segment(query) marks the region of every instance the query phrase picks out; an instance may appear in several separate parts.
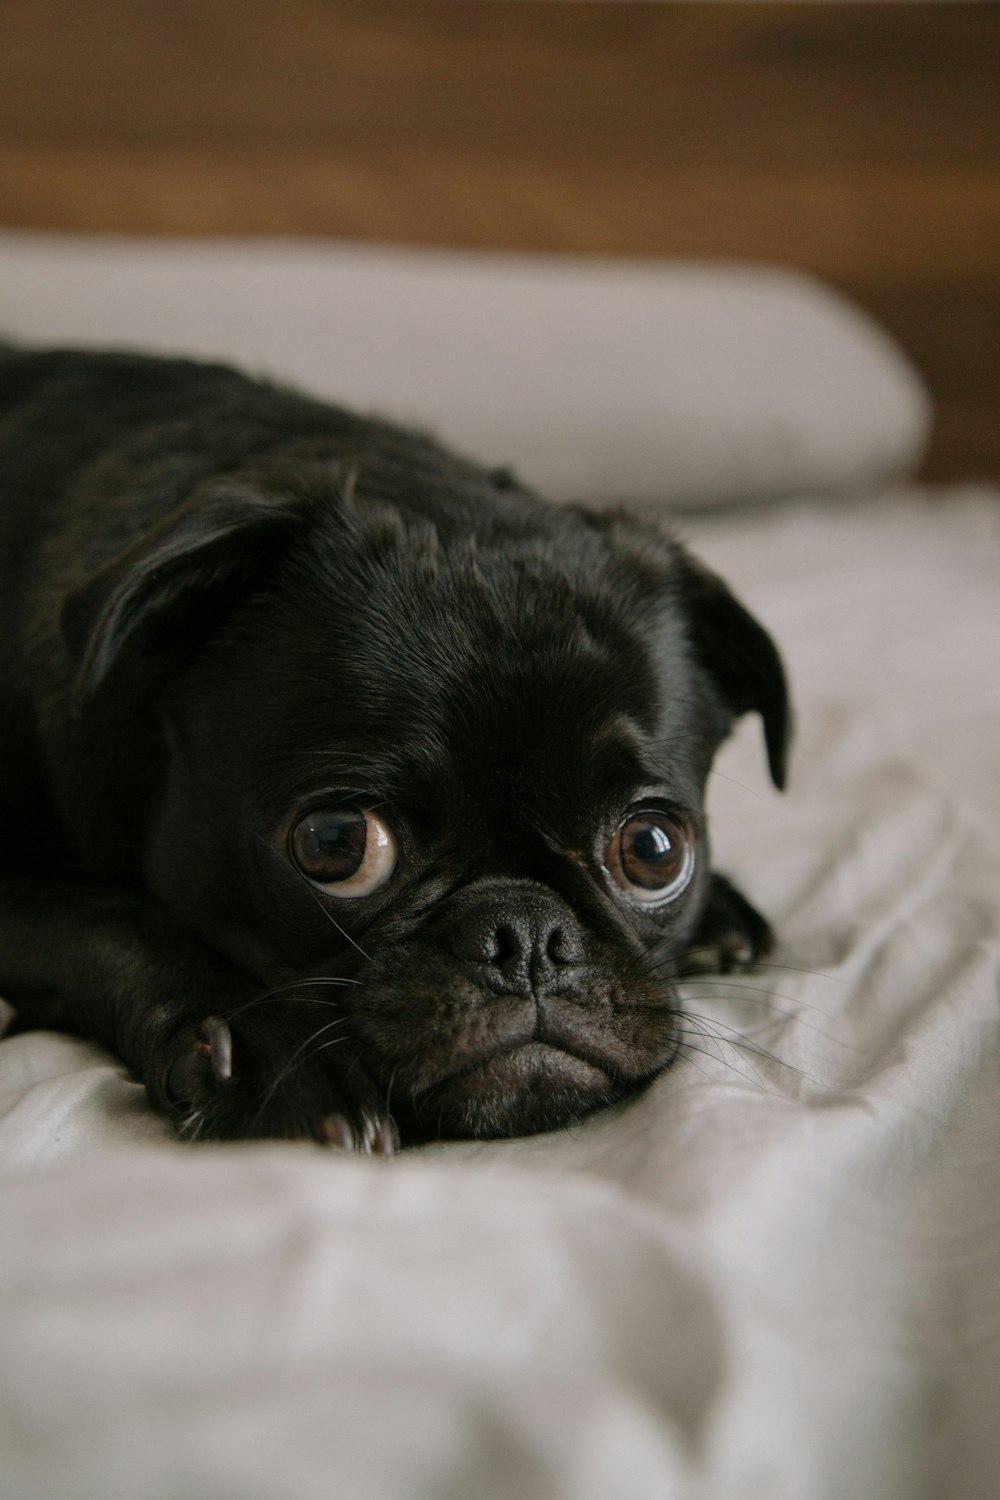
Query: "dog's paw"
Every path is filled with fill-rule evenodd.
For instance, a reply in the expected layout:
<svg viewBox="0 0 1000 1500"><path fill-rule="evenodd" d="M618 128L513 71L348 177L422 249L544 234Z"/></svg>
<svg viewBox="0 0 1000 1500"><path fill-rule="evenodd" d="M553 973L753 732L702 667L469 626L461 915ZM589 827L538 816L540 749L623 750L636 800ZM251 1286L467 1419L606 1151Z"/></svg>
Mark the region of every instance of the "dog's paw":
<svg viewBox="0 0 1000 1500"><path fill-rule="evenodd" d="M679 976L703 973L732 973L750 970L772 953L774 945L773 932L765 919L725 877L713 872L710 894L697 929L688 950L678 957Z"/></svg>
<svg viewBox="0 0 1000 1500"><path fill-rule="evenodd" d="M328 1053L343 1037L324 1037L339 1024L323 1022L305 1028L301 1012L294 1017L272 1010L252 1018L211 1016L175 1037L157 1090L182 1138L194 1140L249 1139L311 1139L330 1148L388 1158L400 1147L397 1129L378 1093L353 1055L348 1061L333 1061Z"/></svg>

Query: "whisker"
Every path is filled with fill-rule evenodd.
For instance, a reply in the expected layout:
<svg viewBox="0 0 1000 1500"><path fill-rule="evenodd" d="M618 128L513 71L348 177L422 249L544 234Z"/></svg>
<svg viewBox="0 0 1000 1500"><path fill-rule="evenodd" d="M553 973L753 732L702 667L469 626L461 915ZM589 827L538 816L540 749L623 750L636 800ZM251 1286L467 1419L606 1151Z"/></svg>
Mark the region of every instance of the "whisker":
<svg viewBox="0 0 1000 1500"><path fill-rule="evenodd" d="M793 1004L807 1004L799 1001L797 997L784 993L749 984L744 984L740 979L722 975L689 975L676 977L676 988L705 986L734 989L745 995L781 999ZM808 1008L820 1010L814 1004ZM827 1014L820 1009L821 1014Z"/></svg>
<svg viewBox="0 0 1000 1500"><path fill-rule="evenodd" d="M301 988L316 986L325 986L360 985L361 981L353 979L343 979L330 976L319 976L290 982L254 996L235 1009L226 1013L226 1020L233 1020L249 1009L272 1000L301 998L302 1003L335 1006L337 1002L313 996L298 996L294 993Z"/></svg>
<svg viewBox="0 0 1000 1500"><path fill-rule="evenodd" d="M761 795L760 789L748 785L734 777L712 767L709 774L720 779L723 779L756 797Z"/></svg>
<svg viewBox="0 0 1000 1500"><path fill-rule="evenodd" d="M344 940L356 949L366 961L371 961L371 957L350 934L346 932L334 918L310 883L299 869L292 865L295 874L309 894L315 901L322 913ZM257 832L255 836L268 853L280 865L285 868L285 862L264 836Z"/></svg>
<svg viewBox="0 0 1000 1500"><path fill-rule="evenodd" d="M399 1067L398 1063L393 1069L388 1081L386 1092L386 1100L385 1109L386 1115L391 1117L391 1096L393 1087Z"/></svg>
<svg viewBox="0 0 1000 1500"><path fill-rule="evenodd" d="M719 989L735 992L718 995L722 1003L734 1003L740 1001L750 1005L769 1006L773 1009L776 1025L779 1019L786 1019L846 1051L857 1053L864 1050L799 1015L798 1009L803 1008L827 1017L827 1012L796 997L748 986L744 987L738 982L706 976L702 978L688 978L680 981L678 988L682 993L685 989L700 987L703 993L707 989ZM795 1008L790 1010L773 1004L773 999L783 999Z"/></svg>
<svg viewBox="0 0 1000 1500"><path fill-rule="evenodd" d="M689 1062L707 1081L712 1082L711 1074L703 1067L687 1054L691 1052L699 1052L703 1050L679 1038L678 1040L676 1056Z"/></svg>
<svg viewBox="0 0 1000 1500"><path fill-rule="evenodd" d="M242 1015L245 1011L276 998L280 1000L284 999L294 1001L295 997L287 997L264 995L248 1001L234 1011L227 1013L226 1021L235 1019ZM298 997L303 1005L322 1006L338 1009L343 1015L343 1005L336 1001L313 996Z"/></svg>
<svg viewBox="0 0 1000 1500"><path fill-rule="evenodd" d="M302 1055L318 1038L336 1027L346 1025L344 1017L340 1017L318 1029L296 1048L287 1062L279 1072L266 1092L255 1117L254 1128L258 1125L268 1105L279 1087L292 1070ZM329 1045L348 1038L333 1038Z"/></svg>
<svg viewBox="0 0 1000 1500"><path fill-rule="evenodd" d="M268 991L259 998L278 998L285 994L292 993L300 988L316 986L320 987L327 986L335 987L344 986L361 986L361 981L353 978L331 975L320 975L316 976L307 976L289 981Z"/></svg>
<svg viewBox="0 0 1000 1500"><path fill-rule="evenodd" d="M739 1077L765 1093L769 1092L764 1084L757 1078L751 1077L733 1064L713 1053L686 1040L681 1040L678 1044L679 1049L683 1049L685 1054L689 1052L696 1052L709 1058L713 1061L737 1073ZM697 1064L692 1064L706 1077L711 1081L710 1075Z"/></svg>
<svg viewBox="0 0 1000 1500"><path fill-rule="evenodd" d="M784 1020L797 1020L793 1013L777 1010L774 1015L761 1017L752 1028L741 1030L735 1027L729 1027L734 1033L750 1041L766 1036L780 1026ZM713 1017L713 1023L722 1026L729 1026L729 1024Z"/></svg>
<svg viewBox="0 0 1000 1500"><path fill-rule="evenodd" d="M739 1052L739 1045L730 1038L715 1031L708 1029L708 1024L705 1018L685 1012L685 1019L689 1020L700 1026L697 1034L705 1041L711 1040L716 1042L721 1046L727 1046L735 1052ZM745 1063L755 1081L761 1088L766 1090L766 1086L758 1071L749 1060L741 1058ZM751 1046L751 1050L755 1050L763 1055L767 1056L763 1049L755 1048ZM720 1056L718 1060L725 1063L725 1058Z"/></svg>
<svg viewBox="0 0 1000 1500"><path fill-rule="evenodd" d="M841 977L828 972L812 969L807 967L775 962L771 960L766 960L754 966L761 971L773 970L802 974L809 977L822 979L842 986L848 982Z"/></svg>
<svg viewBox="0 0 1000 1500"><path fill-rule="evenodd" d="M313 891L305 877L300 875L303 884L323 914L343 939L356 949L366 961L371 961L371 955L366 952L357 941L344 930L332 915L322 901L317 892Z"/></svg>
<svg viewBox="0 0 1000 1500"><path fill-rule="evenodd" d="M754 973L773 969L802 974L817 978L821 978L837 984L845 984L847 981L838 976L822 971L769 960L760 960L753 965ZM677 962L682 962L687 958L696 957L702 954L712 954L717 952L717 945L710 944L681 950L670 957ZM659 943L653 942L648 952L654 952Z"/></svg>
<svg viewBox="0 0 1000 1500"><path fill-rule="evenodd" d="M718 1020L685 1009L681 1014L686 1019L694 1020L708 1027L719 1027L724 1032L731 1032L731 1036L722 1034L718 1031L712 1033L722 1042L734 1047L747 1050L769 1062L790 1072L806 1080L818 1088L823 1086L819 1080L802 1068L787 1062L765 1048L760 1047L738 1029ZM733 1037L739 1039L734 1042Z"/></svg>

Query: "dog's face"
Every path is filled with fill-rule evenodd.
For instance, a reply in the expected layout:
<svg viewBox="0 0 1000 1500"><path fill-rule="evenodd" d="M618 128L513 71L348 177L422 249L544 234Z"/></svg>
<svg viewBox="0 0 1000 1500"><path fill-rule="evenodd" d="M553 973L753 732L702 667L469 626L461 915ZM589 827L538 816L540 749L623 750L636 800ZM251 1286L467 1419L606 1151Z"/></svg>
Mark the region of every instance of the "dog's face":
<svg viewBox="0 0 1000 1500"><path fill-rule="evenodd" d="M333 996L359 1060L409 1134L507 1135L549 1128L634 1091L671 1060L677 1040L672 971L696 929L710 875L702 797L713 754L736 714L755 707L764 715L775 778L780 780L787 711L780 665L767 637L720 584L651 527L495 498L477 519L435 516L432 506L329 496L329 482L254 498L242 520L232 495L213 529L210 504L151 544L157 565L133 557L97 587L99 623L90 627L89 670L97 677L145 631L145 651L190 628L200 602L245 569L238 600L193 655L156 686L169 753L146 833L146 880L171 910L270 986L302 984L302 994Z"/></svg>

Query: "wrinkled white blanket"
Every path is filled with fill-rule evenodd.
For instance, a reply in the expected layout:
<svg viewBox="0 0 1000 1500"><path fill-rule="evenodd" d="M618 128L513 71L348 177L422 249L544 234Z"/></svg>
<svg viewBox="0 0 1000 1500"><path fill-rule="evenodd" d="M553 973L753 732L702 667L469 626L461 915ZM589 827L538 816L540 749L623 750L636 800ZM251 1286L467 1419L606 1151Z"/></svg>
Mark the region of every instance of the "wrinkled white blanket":
<svg viewBox="0 0 1000 1500"><path fill-rule="evenodd" d="M93 1047L52 1034L0 1042L0 1493L8 1500L489 1500L518 1495L536 1500L989 1500L1000 1486L1000 495L968 491L924 498L917 492L834 509L799 505L691 525L689 537L773 628L788 658L800 715L791 789L783 799L766 788L757 725L746 725L724 754L712 786L717 856L773 917L783 940L774 965L745 980L690 983L690 1054L633 1107L565 1133L523 1141L428 1148L385 1165L298 1147L189 1148L175 1144L121 1068Z"/></svg>

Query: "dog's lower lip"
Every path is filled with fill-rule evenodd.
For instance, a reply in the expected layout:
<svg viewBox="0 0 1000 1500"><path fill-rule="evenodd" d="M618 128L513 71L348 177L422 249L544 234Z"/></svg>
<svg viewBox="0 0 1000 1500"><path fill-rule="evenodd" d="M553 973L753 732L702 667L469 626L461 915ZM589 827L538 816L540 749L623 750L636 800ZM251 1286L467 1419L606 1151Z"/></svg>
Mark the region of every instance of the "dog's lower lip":
<svg viewBox="0 0 1000 1500"><path fill-rule="evenodd" d="M498 1049L471 1061L440 1079L435 1088L453 1086L495 1070L504 1069L507 1084L523 1079L526 1085L534 1078L545 1075L561 1075L564 1082L587 1089L605 1088L612 1082L608 1071L599 1063L555 1044L538 1040L529 1040Z"/></svg>

